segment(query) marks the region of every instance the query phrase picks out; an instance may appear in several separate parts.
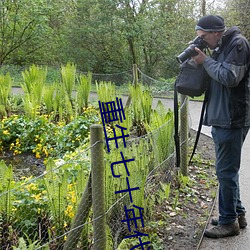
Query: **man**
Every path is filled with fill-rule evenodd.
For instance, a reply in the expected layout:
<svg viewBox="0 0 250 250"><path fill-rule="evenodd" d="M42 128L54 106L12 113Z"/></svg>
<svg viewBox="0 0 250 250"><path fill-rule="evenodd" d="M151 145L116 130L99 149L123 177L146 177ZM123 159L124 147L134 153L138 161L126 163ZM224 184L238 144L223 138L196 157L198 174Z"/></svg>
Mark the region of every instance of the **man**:
<svg viewBox="0 0 250 250"><path fill-rule="evenodd" d="M241 202L239 188L239 174L242 146L249 129L250 123L250 79L249 75L250 53L250 47L248 42L237 27L233 27L227 30L225 29L224 20L221 16L208 15L201 18L198 22L195 28L197 35L204 39L208 46L213 52L211 57L206 56L200 49L194 48L199 54L192 58L199 64L203 64L204 67L211 79L208 89L208 99L204 121L204 125L212 126L212 136L215 144L216 160L216 172L219 183L219 218L212 220L213 227L205 231L206 237L218 238L235 235L239 235L239 228L245 228L247 224L245 216L246 211Z"/></svg>

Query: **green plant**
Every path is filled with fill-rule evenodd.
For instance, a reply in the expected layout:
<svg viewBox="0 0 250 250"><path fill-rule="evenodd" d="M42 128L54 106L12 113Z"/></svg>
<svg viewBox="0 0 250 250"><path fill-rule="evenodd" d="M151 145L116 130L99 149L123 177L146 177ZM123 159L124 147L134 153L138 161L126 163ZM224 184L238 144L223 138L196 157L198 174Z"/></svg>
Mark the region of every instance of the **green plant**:
<svg viewBox="0 0 250 250"><path fill-rule="evenodd" d="M5 220L8 224L9 222L11 217L13 204L13 198L14 200L13 194L11 191L14 185L14 180L12 167L11 165L7 166L6 165L2 159L0 162L0 213L5 216Z"/></svg>
<svg viewBox="0 0 250 250"><path fill-rule="evenodd" d="M47 86L46 87L44 90L44 92L43 101L46 108L46 114L50 114L53 110L53 106L54 100L55 89L56 85L54 83L53 85Z"/></svg>
<svg viewBox="0 0 250 250"><path fill-rule="evenodd" d="M163 192L164 198L164 199L168 200L170 195L171 189L171 183L166 183L168 184L160 182L161 188Z"/></svg>
<svg viewBox="0 0 250 250"><path fill-rule="evenodd" d="M144 243L149 242L149 243L147 246L150 246L150 249L158 250L162 250L163 243L162 242L162 241L157 234L158 233L149 233L148 236L144 236L140 237L142 242ZM137 237L132 238L124 239L123 239L121 243L119 245L117 249L118 250L125 250L130 249L138 245L139 243L139 241ZM147 248L145 245L145 249L147 249Z"/></svg>
<svg viewBox="0 0 250 250"><path fill-rule="evenodd" d="M150 123L151 114L152 106L152 97L151 93L148 89L144 89L143 85L139 84L135 85L129 85L130 94L132 103L131 106L133 112L134 118L134 122L137 126L143 122L148 123Z"/></svg>
<svg viewBox="0 0 250 250"><path fill-rule="evenodd" d="M53 217L57 219L59 224L61 224L61 220L63 212L64 211L66 207L67 187L67 180L68 180L67 176L57 169L55 164L53 160L49 159L46 165L46 173L47 171L46 177L42 180L44 180L44 184L48 195L50 208Z"/></svg>
<svg viewBox="0 0 250 250"><path fill-rule="evenodd" d="M116 97L116 89L115 84L114 84L111 82L102 82L104 81L100 82L101 83L96 82L96 87L99 101L102 102L108 102L115 101Z"/></svg>
<svg viewBox="0 0 250 250"><path fill-rule="evenodd" d="M185 189L188 185L190 188L191 184L191 181L189 177L190 176L185 176L180 173L178 175L178 181L181 189Z"/></svg>
<svg viewBox="0 0 250 250"><path fill-rule="evenodd" d="M47 68L44 69L40 67L33 65L29 68L29 69L22 72L23 79L24 81L21 85L21 86L24 91L24 95L23 99L24 105L24 110L26 114L30 117L34 118L37 114L37 111L39 114L43 95L43 91L46 80L47 70Z"/></svg>
<svg viewBox="0 0 250 250"><path fill-rule="evenodd" d="M72 120L74 112L73 111L73 102L71 98L71 96L69 96L65 90L65 88L62 84L58 83L55 83L55 88L53 100L53 110L52 114L55 121L61 121L65 120L68 122Z"/></svg>
<svg viewBox="0 0 250 250"><path fill-rule="evenodd" d="M71 103L72 103L72 92L74 88L76 79L76 65L69 63L67 63L66 66L61 66L61 71L62 85L65 90L68 97Z"/></svg>
<svg viewBox="0 0 250 250"><path fill-rule="evenodd" d="M26 240L22 237L21 236L18 240L18 246L13 246L13 250L34 250L39 248L40 246L40 242L37 240L33 242L32 241L29 237L28 235L25 235ZM49 250L49 246L47 245L42 247L43 250Z"/></svg>
<svg viewBox="0 0 250 250"><path fill-rule="evenodd" d="M88 108L84 110L83 114L67 124L64 122L55 123L51 121L51 117L46 115L38 116L34 119L29 118L25 116L19 116L15 115L5 118L0 121L0 149L2 152L10 150L16 155L25 152L33 152L37 157L37 158L62 155L68 151L73 151L82 144L88 141L89 137L90 126L95 123L99 123L99 114L91 105Z"/></svg>
<svg viewBox="0 0 250 250"><path fill-rule="evenodd" d="M9 107L9 101L8 99L10 95L11 91L12 84L12 80L9 73L5 74L7 75L0 75L0 116L6 116L8 115Z"/></svg>
<svg viewBox="0 0 250 250"><path fill-rule="evenodd" d="M76 100L78 111L79 113L83 108L87 108L88 106L90 90L91 90L92 76L92 75L89 71L87 75L80 75L78 79L79 84L77 88L77 93Z"/></svg>
<svg viewBox="0 0 250 250"><path fill-rule="evenodd" d="M13 226L18 232L22 228L22 232L19 232L19 236L24 237L31 240L36 240L39 234L40 239L44 238L44 235L46 235L48 229L44 230L39 230L39 227L44 229L44 222L49 220L49 214L48 199L46 190L41 179L36 179L31 176L29 177L22 177L20 181L17 184L17 188L13 190L14 195L15 199L13 203ZM26 236L30 236L27 238Z"/></svg>
<svg viewBox="0 0 250 250"><path fill-rule="evenodd" d="M167 159L169 156L173 151L174 146L173 135L174 124L173 120L173 112L169 110L170 111L166 111L165 107L163 106L162 102L159 101L155 110L154 109L151 115L151 120L150 124L146 123L145 127L148 132L153 132L149 135L152 140L152 144L155 156L156 162L160 163Z"/></svg>
<svg viewBox="0 0 250 250"><path fill-rule="evenodd" d="M179 190L175 190L175 195L172 205L172 207L174 210L178 207L179 203L179 197L180 193Z"/></svg>

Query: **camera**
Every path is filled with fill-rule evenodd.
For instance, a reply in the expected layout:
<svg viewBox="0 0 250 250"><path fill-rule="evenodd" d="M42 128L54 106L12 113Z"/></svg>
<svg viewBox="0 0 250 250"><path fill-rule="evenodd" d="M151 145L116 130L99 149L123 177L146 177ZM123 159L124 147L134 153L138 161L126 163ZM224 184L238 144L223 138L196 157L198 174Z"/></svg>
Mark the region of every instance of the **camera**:
<svg viewBox="0 0 250 250"><path fill-rule="evenodd" d="M182 63L189 58L199 54L195 51L195 47L200 48L198 49L202 50L206 48L207 48L207 44L201 37L197 36L183 52L176 57L179 63Z"/></svg>

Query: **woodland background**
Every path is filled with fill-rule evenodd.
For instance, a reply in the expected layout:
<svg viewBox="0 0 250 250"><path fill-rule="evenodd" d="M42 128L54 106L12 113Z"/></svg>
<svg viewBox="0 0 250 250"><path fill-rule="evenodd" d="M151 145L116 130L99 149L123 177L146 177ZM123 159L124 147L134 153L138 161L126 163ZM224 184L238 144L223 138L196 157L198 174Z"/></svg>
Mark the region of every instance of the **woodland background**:
<svg viewBox="0 0 250 250"><path fill-rule="evenodd" d="M178 69L178 64L175 57L187 47L188 42L194 39L195 35L194 27L199 17L208 14L219 14L223 16L227 26L238 25L246 37L250 39L249 17L249 0L227 0L221 1L189 0L74 0L2 0L0 4L0 65L14 65L24 67L32 64L54 66L59 66L68 62L74 63L80 71L107 74L125 71L132 68L132 64L137 64L144 73L156 79L163 78L167 79L176 76Z"/></svg>

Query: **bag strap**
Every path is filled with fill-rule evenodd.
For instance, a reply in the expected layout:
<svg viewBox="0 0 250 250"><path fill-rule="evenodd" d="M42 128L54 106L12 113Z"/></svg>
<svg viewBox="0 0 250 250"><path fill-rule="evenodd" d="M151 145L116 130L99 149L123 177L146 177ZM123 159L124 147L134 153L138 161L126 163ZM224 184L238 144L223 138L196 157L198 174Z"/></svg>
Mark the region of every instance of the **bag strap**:
<svg viewBox="0 0 250 250"><path fill-rule="evenodd" d="M198 143L202 127L203 119L204 115L207 102L207 91L206 89L205 94L204 101L203 101L200 117L198 129L196 135L196 137L192 153L190 157L189 164L192 162L192 159L195 153Z"/></svg>
<svg viewBox="0 0 250 250"><path fill-rule="evenodd" d="M176 167L180 168L180 147L179 132L179 128L178 130L179 125L179 121L178 104L178 95L176 85L177 79L174 84L174 122L175 132L174 137L176 153Z"/></svg>
<svg viewBox="0 0 250 250"><path fill-rule="evenodd" d="M174 122L175 132L174 136L176 155L176 167L180 168L180 147L179 128L179 121L178 102L178 93L176 87L176 83L175 81L174 88ZM192 161L192 159L195 153L198 143L202 127L202 124L206 106L207 102L208 90L206 90L205 93L204 101L203 102L200 117L199 124L193 149L189 162L189 165Z"/></svg>

